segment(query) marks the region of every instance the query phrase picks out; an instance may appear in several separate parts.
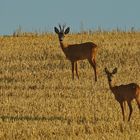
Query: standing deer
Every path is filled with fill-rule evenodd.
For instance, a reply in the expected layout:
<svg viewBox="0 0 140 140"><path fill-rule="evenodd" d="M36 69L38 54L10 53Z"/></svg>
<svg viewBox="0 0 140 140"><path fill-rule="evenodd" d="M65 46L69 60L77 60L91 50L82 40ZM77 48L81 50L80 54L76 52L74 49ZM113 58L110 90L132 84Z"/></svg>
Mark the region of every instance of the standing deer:
<svg viewBox="0 0 140 140"><path fill-rule="evenodd" d="M65 26L66 25L61 26L60 24L59 26L60 30L56 27L54 27L54 30L55 32L58 36L61 48L65 55L67 59L69 59L71 61L72 69L72 79L74 79L74 70L75 68L77 78L79 79L77 64L77 61L81 60L88 59L89 63L90 63L94 70L95 76L95 81L97 81L96 66L95 57L96 55L97 45L92 42L88 42L79 44L67 44L63 42L65 41L63 41L66 34L68 34L70 30L70 27L68 27L65 29L64 30Z"/></svg>
<svg viewBox="0 0 140 140"><path fill-rule="evenodd" d="M116 73L117 73L117 68L116 68L111 72L109 72L107 68L105 68L105 72L107 76L108 81L110 89L114 95L116 100L120 103L121 109L122 109L123 121L125 121L125 110L124 106L126 101L127 103L130 111L128 121L130 121L131 115L133 110L132 109L131 101L134 99L135 99L139 108L140 111L140 88L136 83L132 83L125 85L116 86L112 86L111 82L112 80L113 75Z"/></svg>

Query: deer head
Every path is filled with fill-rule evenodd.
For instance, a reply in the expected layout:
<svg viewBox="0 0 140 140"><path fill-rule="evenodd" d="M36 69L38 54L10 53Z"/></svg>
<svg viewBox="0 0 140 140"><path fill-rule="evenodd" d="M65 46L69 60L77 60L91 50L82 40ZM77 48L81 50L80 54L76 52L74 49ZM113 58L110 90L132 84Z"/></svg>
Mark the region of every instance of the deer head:
<svg viewBox="0 0 140 140"><path fill-rule="evenodd" d="M113 75L117 73L117 68L114 68L112 72L109 72L107 68L104 69L106 74L107 74L108 81L111 82L112 80Z"/></svg>
<svg viewBox="0 0 140 140"><path fill-rule="evenodd" d="M66 25L63 25L63 26L59 25L59 29L57 27L54 27L54 30L56 34L58 34L58 37L59 37L59 41L63 41L63 40L66 34L68 34L70 30L70 27L68 27L65 29L65 27ZM60 30L59 29L60 29Z"/></svg>

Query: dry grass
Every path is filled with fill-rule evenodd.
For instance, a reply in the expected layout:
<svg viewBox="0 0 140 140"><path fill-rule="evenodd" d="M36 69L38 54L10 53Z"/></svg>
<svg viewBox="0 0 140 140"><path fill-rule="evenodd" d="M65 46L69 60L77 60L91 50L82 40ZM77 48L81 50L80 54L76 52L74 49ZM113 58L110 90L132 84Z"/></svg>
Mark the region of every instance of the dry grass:
<svg viewBox="0 0 140 140"><path fill-rule="evenodd" d="M118 85L132 82L136 82L140 85L140 32L97 32L89 34L87 33L79 34L72 34L68 36L68 43L78 43L88 41L94 41L99 46L97 58L98 74L98 81L96 84L93 80L93 70L87 61L81 61L79 65L80 80L75 79L73 82L71 76L71 66L69 61L65 59L65 57L59 46L58 37L50 33L46 36L0 37L0 49L1 47L0 56L0 140L29 139L37 140L40 139L65 139L63 140L72 139L92 139L96 140L100 139L104 140L109 139L119 140L128 139L139 139L140 135L140 114L135 102L133 102L133 109L134 109L131 120L129 123L122 121L122 116L120 106L115 100L109 89L106 76L103 70L106 67L111 68L118 67L118 72L114 78L115 83Z"/></svg>

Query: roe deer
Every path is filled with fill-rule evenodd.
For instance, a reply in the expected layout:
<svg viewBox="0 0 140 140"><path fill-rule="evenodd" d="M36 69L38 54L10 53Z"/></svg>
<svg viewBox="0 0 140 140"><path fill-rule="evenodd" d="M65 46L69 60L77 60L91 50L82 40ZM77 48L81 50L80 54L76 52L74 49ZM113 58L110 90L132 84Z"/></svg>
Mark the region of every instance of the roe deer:
<svg viewBox="0 0 140 140"><path fill-rule="evenodd" d="M61 48L65 55L67 59L69 59L71 61L72 69L72 79L74 79L74 69L75 69L78 80L79 78L77 65L77 61L80 60L88 59L89 63L90 63L94 70L95 76L95 81L97 81L96 66L95 57L96 55L97 45L92 42L87 42L79 44L65 44L63 40L66 34L68 34L70 30L70 27L67 27L65 31L64 27L65 29L65 25L61 26L60 24L59 26L60 30L56 27L54 27L54 30L55 32L58 36Z"/></svg>
<svg viewBox="0 0 140 140"><path fill-rule="evenodd" d="M114 95L116 100L120 103L121 109L122 109L123 121L125 121L125 110L124 106L126 101L127 103L130 111L128 121L130 121L131 115L133 110L132 109L131 101L134 99L135 99L139 108L140 111L140 89L139 85L135 84L137 83L132 83L125 85L116 86L112 86L111 82L112 80L113 75L116 73L117 73L117 68L116 68L111 72L110 73L106 67L105 70L107 77L110 89Z"/></svg>

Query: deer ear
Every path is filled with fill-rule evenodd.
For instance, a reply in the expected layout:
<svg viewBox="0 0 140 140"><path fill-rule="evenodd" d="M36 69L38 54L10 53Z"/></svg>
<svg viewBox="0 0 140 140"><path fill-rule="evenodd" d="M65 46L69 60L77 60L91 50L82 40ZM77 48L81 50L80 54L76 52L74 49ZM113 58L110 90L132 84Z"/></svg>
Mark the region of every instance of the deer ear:
<svg viewBox="0 0 140 140"><path fill-rule="evenodd" d="M104 70L107 74L108 72L107 68L106 67Z"/></svg>
<svg viewBox="0 0 140 140"><path fill-rule="evenodd" d="M70 30L70 27L68 27L65 31L65 32L63 33L68 34Z"/></svg>
<svg viewBox="0 0 140 140"><path fill-rule="evenodd" d="M114 68L113 72L112 70L112 74L118 73L117 72L117 68Z"/></svg>
<svg viewBox="0 0 140 140"><path fill-rule="evenodd" d="M55 33L59 34L59 31L57 27L54 27L54 29Z"/></svg>

